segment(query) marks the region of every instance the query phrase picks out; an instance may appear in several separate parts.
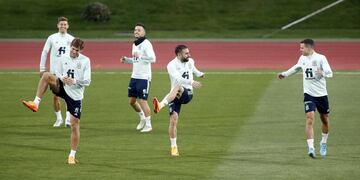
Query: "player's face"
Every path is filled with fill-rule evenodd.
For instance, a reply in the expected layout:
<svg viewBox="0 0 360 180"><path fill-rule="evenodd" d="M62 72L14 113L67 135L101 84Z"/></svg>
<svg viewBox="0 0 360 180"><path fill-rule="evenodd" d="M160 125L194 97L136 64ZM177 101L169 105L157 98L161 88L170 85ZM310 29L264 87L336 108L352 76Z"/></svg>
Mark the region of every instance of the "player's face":
<svg viewBox="0 0 360 180"><path fill-rule="evenodd" d="M144 37L146 33L145 34L145 29L141 26L135 26L134 31L134 37L137 38Z"/></svg>
<svg viewBox="0 0 360 180"><path fill-rule="evenodd" d="M310 55L312 51L312 47L308 45L303 44L305 43L300 43L300 51L302 54L302 55L306 56Z"/></svg>
<svg viewBox="0 0 360 180"><path fill-rule="evenodd" d="M190 53L188 48L185 48L187 49L183 49L179 54L180 59L179 57L179 59L183 62L188 62L190 57Z"/></svg>
<svg viewBox="0 0 360 180"><path fill-rule="evenodd" d="M71 46L70 51L70 55L73 59L74 58L78 57L81 50L79 50L81 49L73 46Z"/></svg>
<svg viewBox="0 0 360 180"><path fill-rule="evenodd" d="M57 26L58 28L60 33L66 33L68 28L69 28L68 22L66 21L62 21L58 22Z"/></svg>

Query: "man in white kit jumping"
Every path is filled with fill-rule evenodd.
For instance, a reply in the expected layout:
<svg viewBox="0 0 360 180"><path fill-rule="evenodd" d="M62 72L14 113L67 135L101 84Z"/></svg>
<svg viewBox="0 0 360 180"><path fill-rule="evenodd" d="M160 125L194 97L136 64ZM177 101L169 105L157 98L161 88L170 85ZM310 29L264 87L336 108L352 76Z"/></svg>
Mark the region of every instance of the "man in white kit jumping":
<svg viewBox="0 0 360 180"><path fill-rule="evenodd" d="M306 122L305 133L307 138L308 150L308 155L313 158L317 157L316 156L314 144L314 132L313 130L314 116L316 109L318 110L322 124L321 131L322 129L322 138L320 142L320 156L326 156L327 152L327 142L329 131L329 114L330 112L328 99L328 95L326 87L326 78L329 78L333 76L333 73L327 60L325 56L314 51L314 41L311 39L306 39L300 42L300 50L302 54L299 59L297 63L293 67L286 71L278 74L278 78L281 79L292 75L296 73L301 70L303 71L304 106L306 115Z"/></svg>
<svg viewBox="0 0 360 180"><path fill-rule="evenodd" d="M73 36L67 33L69 26L67 17L59 17L57 26L58 32L53 34L48 37L42 51L40 63L40 79L46 70L46 63L48 54L50 51L50 68L49 72L52 74L55 74L55 72L59 67L59 62L61 58L64 54L68 54L70 50L70 44L74 38ZM53 99L53 104L56 116L56 120L52 127L59 127L63 124L63 120L61 112L60 98L54 94ZM66 111L65 126L70 127L70 115L69 111Z"/></svg>
<svg viewBox="0 0 360 180"><path fill-rule="evenodd" d="M122 63L133 64L133 68L131 78L129 83L128 90L129 103L133 109L137 112L140 118L140 121L136 128L137 130L141 130L141 132L148 132L152 131L151 118L151 114L149 106L147 101L149 93L151 79L152 75L151 68L151 63L155 63L156 58L151 42L145 37L146 33L146 29L144 25L140 23L136 23L134 30L134 36L136 39L132 46L132 57L123 56L120 60Z"/></svg>
<svg viewBox="0 0 360 180"><path fill-rule="evenodd" d="M169 134L171 146L170 152L171 156L179 156L179 153L176 141L177 141L177 127L178 119L180 112L182 104L187 104L192 100L193 94L193 88L199 88L203 85L200 82L193 80L193 74L198 77L204 78L204 73L199 71L196 67L194 60L190 56L190 52L187 46L183 45L178 45L175 49L176 56L173 60L169 62L167 66L167 70L169 74L171 83L171 89L169 93L164 98L160 103L156 97L153 100L154 112L159 113L162 108L168 105L169 107L170 118L169 129Z"/></svg>
<svg viewBox="0 0 360 180"><path fill-rule="evenodd" d="M38 84L36 95L33 101L21 101L25 106L34 112L37 112L41 101L43 96L48 88L49 87L55 95L64 99L66 103L68 111L70 112L71 132L71 149L69 154L67 163L73 165L71 164L76 164L75 156L78 146L80 138L80 120L82 109L82 100L84 96L85 87L90 85L91 79L91 68L90 59L80 53L84 47L84 43L80 38L75 38L71 43L70 48L70 52L61 57L61 60L59 64L58 63L59 67L56 72L56 76L48 72L44 73Z"/></svg>

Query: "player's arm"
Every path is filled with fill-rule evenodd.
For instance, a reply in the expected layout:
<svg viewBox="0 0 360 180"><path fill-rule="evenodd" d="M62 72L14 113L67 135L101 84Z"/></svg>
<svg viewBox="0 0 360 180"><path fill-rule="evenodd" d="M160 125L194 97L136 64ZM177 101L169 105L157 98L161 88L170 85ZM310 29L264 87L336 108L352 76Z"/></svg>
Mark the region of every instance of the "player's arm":
<svg viewBox="0 0 360 180"><path fill-rule="evenodd" d="M333 77L333 73L329 64L325 56L324 55L323 61L322 59L320 66L321 64L321 68L316 71L317 76L321 77L320 78L322 77L329 78Z"/></svg>
<svg viewBox="0 0 360 180"><path fill-rule="evenodd" d="M182 76L177 70L175 66L173 65L168 65L167 68L169 75L174 79L176 84L181 86L182 85L190 85L194 87L195 88L199 88L201 87L201 83L197 81L195 81L192 79L187 79L183 77Z"/></svg>
<svg viewBox="0 0 360 180"><path fill-rule="evenodd" d="M40 61L40 78L42 75L46 70L46 62L48 54L49 50L50 52L51 46L51 39L50 37L48 38L47 39L42 51Z"/></svg>
<svg viewBox="0 0 360 180"><path fill-rule="evenodd" d="M200 71L196 68L195 63L193 63L193 72L196 77L200 77L203 78L205 77L205 73L204 73Z"/></svg>
<svg viewBox="0 0 360 180"><path fill-rule="evenodd" d="M279 79L284 79L282 78L288 77L294 74L295 74L301 70L300 61L299 59L299 62L296 64L286 71L282 72L277 75Z"/></svg>
<svg viewBox="0 0 360 180"><path fill-rule="evenodd" d="M82 80L78 79L75 79L75 83L76 85L81 87L85 86L89 86L91 82L91 67L90 62L89 60L85 67L84 71L84 75Z"/></svg>
<svg viewBox="0 0 360 180"><path fill-rule="evenodd" d="M136 52L134 52L134 58L138 58L136 59L139 61L150 63L155 63L156 61L156 57L152 46L151 43L146 43L145 50L145 54L140 54Z"/></svg>

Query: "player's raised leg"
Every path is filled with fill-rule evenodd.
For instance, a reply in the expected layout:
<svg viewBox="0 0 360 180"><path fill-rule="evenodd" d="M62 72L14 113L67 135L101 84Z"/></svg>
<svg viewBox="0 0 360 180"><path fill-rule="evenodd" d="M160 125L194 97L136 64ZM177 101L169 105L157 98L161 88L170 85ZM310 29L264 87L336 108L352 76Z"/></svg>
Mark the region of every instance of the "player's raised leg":
<svg viewBox="0 0 360 180"><path fill-rule="evenodd" d="M151 114L149 106L147 102L147 100L141 99L139 99L138 102L144 114L145 118L144 117L145 123L145 125L141 131L142 132L148 132L152 131L151 118Z"/></svg>
<svg viewBox="0 0 360 180"><path fill-rule="evenodd" d="M172 114L170 116L169 130L169 134L171 146L171 156L179 156L179 153L176 141L177 141L177 129L178 117L178 113L176 112L172 112Z"/></svg>
<svg viewBox="0 0 360 180"><path fill-rule="evenodd" d="M308 155L313 158L315 158L314 138L314 132L313 128L314 118L314 111L311 111L306 113L306 124L305 131L307 139L308 149Z"/></svg>
<svg viewBox="0 0 360 180"><path fill-rule="evenodd" d="M39 105L41 101L41 99L46 91L49 85L52 89L57 90L59 89L58 85L57 78L56 76L51 74L47 72L45 72L40 80L38 84L37 92L35 97L33 101L27 101L23 100L22 103L27 107L34 112L37 112L38 110Z"/></svg>
<svg viewBox="0 0 360 180"><path fill-rule="evenodd" d="M320 118L322 123L322 128L321 126L322 132L322 138L320 144L320 155L322 156L326 156L327 154L327 141L329 133L329 115L327 114L320 114Z"/></svg>
<svg viewBox="0 0 360 180"><path fill-rule="evenodd" d="M169 104L169 102L171 102L177 97L181 97L182 93L184 92L184 88L180 86L175 86L170 92L170 93L165 96L161 102L160 103L156 97L154 97L153 101L153 105L154 111L155 113L159 113L161 109Z"/></svg>
<svg viewBox="0 0 360 180"><path fill-rule="evenodd" d="M70 119L71 125L71 149L68 158L68 164L76 164L76 160L75 157L79 142L80 138L80 119L77 118L71 115Z"/></svg>

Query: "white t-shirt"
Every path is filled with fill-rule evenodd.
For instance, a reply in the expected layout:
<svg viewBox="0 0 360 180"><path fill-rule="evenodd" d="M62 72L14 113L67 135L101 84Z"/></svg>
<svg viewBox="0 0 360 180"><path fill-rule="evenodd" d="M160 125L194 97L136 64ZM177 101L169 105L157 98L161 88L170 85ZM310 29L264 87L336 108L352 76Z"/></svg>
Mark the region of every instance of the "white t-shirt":
<svg viewBox="0 0 360 180"><path fill-rule="evenodd" d="M168 71L171 83L171 89L175 88L174 87L179 85L191 90L193 89L192 84L194 82L193 78L193 74L198 77L205 75L204 74L204 73L199 71L195 66L194 60L190 57L188 62L181 62L176 56L175 59L174 59L168 63L167 67L167 71Z"/></svg>
<svg viewBox="0 0 360 180"><path fill-rule="evenodd" d="M76 84L70 86L65 84L64 83L64 88L67 94L74 100L82 100L84 95L85 86L89 86L91 81L91 68L90 59L87 57L81 54L76 58L72 58L69 54L65 54L65 55L61 57L61 61L59 63L59 69L56 73L56 76L60 78L62 81L62 78L66 76L72 78L76 80Z"/></svg>
<svg viewBox="0 0 360 180"><path fill-rule="evenodd" d="M40 66L40 72L45 71L46 69L46 64L47 56L50 50L50 73L55 74L56 69L59 67L59 61L60 57L67 53L69 53L70 49L70 45L74 37L67 33L63 34L59 32L53 34L48 37L45 44L41 55Z"/></svg>
<svg viewBox="0 0 360 180"><path fill-rule="evenodd" d="M151 63L155 63L156 59L156 58L152 45L149 40L145 39L143 42L138 45L133 44L132 49L132 54L133 56L136 51L139 55L140 53L140 58L137 58L139 61L133 63L133 68L131 77L137 79L145 79L151 81L151 74L152 76L151 67Z"/></svg>
<svg viewBox="0 0 360 180"><path fill-rule="evenodd" d="M307 56L300 56L300 57L297 64L296 64L291 68L287 71L281 73L286 77L287 77L296 73L301 70L303 71L303 83L304 93L306 93L314 97L319 97L328 95L326 87L326 79L324 78L329 78L333 76L333 73L327 60L325 56L321 54L314 52L312 53L314 54ZM322 70L323 74L319 76L315 74L318 69Z"/></svg>

